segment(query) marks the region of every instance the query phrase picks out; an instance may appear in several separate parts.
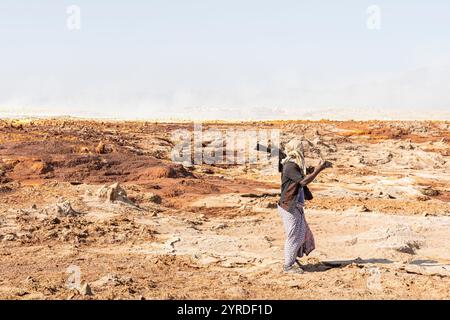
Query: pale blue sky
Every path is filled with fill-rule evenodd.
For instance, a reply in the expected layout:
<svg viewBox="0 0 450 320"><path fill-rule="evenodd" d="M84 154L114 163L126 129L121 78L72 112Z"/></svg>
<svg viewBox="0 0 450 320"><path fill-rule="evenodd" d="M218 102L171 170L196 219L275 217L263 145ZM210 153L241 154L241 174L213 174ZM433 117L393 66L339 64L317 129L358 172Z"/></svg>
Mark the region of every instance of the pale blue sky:
<svg viewBox="0 0 450 320"><path fill-rule="evenodd" d="M0 0L0 114L66 115L128 118L285 118L400 117L407 112L417 118L422 114L448 115L450 108L450 2L445 0L375 1L356 0L332 1L279 1L249 0L245 1L181 0L140 1L58 0ZM66 26L68 5L78 5L81 9L81 31L69 31ZM376 4L381 8L381 29L376 31L366 28L367 6Z"/></svg>

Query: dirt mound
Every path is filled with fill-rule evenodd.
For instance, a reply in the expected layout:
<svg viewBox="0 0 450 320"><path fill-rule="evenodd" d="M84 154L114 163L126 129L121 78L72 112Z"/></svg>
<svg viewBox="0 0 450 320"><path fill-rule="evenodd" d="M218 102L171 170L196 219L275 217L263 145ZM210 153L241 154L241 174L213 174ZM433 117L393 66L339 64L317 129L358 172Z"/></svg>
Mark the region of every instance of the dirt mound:
<svg viewBox="0 0 450 320"><path fill-rule="evenodd" d="M108 187L106 186L102 186L97 192L97 196L101 199L105 200L107 202L115 202L117 201L133 205L135 204L128 198L127 193L120 185L119 183L116 183Z"/></svg>
<svg viewBox="0 0 450 320"><path fill-rule="evenodd" d="M46 162L41 159L33 159L27 160L29 159L22 161L21 161L14 166L13 174L16 175L18 174L23 175L44 175L54 170L51 164Z"/></svg>
<svg viewBox="0 0 450 320"><path fill-rule="evenodd" d="M57 215L66 217L67 216L76 216L82 214L73 209L70 202L66 200L62 201L63 202L58 203L52 207L52 211Z"/></svg>
<svg viewBox="0 0 450 320"><path fill-rule="evenodd" d="M45 137L34 137L39 140L31 141L9 142L3 144L3 149L0 149L0 155L7 154L18 156L27 157L38 157L44 155L54 155L69 154L73 153L79 143L72 143L65 141L62 139L49 139L51 140L42 139Z"/></svg>
<svg viewBox="0 0 450 320"><path fill-rule="evenodd" d="M144 241L155 241L155 230L149 226L138 224L128 218L120 217L101 222L95 222L90 220L83 216L70 216L38 218L25 214L17 215L17 221L19 228L17 231L3 235L3 240L15 241L25 244L31 244L55 242L67 242L77 244L92 244L96 243L103 244L117 244L129 242Z"/></svg>
<svg viewBox="0 0 450 320"><path fill-rule="evenodd" d="M101 155L90 154L82 155L61 155L53 157L43 154L41 158L22 159L24 157L5 158L3 160L0 177L4 180L9 179L20 181L47 179L54 179L60 181L71 181L91 183L98 183L135 181L140 179L149 180L156 178L169 178L192 177L192 174L181 166L166 164L152 157L131 155L116 153Z"/></svg>
<svg viewBox="0 0 450 320"><path fill-rule="evenodd" d="M143 171L140 176L142 179L161 178L178 178L195 177L191 172L187 170L181 165L168 165L166 166L158 166L152 167Z"/></svg>

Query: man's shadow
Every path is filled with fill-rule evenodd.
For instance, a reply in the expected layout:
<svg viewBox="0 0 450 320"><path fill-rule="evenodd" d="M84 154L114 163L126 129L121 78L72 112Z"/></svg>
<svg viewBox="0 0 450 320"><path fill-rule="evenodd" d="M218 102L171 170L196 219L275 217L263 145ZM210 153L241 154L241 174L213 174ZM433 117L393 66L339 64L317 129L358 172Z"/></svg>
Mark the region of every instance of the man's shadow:
<svg viewBox="0 0 450 320"><path fill-rule="evenodd" d="M390 264L394 262L388 259L384 259L380 258L380 259L375 258L367 259L355 258L357 259L345 260L321 261L317 263L312 263L302 264L302 269L307 272L323 272L335 268L342 268L349 265L353 264L357 265L372 264Z"/></svg>

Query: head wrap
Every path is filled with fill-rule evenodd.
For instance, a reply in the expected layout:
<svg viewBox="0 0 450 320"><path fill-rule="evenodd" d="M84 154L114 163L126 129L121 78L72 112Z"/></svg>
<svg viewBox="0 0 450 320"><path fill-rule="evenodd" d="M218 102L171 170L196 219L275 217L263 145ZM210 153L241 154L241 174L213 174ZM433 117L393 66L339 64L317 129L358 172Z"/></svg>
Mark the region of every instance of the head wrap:
<svg viewBox="0 0 450 320"><path fill-rule="evenodd" d="M302 139L294 138L285 145L285 148L286 158L283 159L282 162L283 165L288 162L290 161L296 163L300 168L304 175L306 175L306 166L304 152L304 143Z"/></svg>

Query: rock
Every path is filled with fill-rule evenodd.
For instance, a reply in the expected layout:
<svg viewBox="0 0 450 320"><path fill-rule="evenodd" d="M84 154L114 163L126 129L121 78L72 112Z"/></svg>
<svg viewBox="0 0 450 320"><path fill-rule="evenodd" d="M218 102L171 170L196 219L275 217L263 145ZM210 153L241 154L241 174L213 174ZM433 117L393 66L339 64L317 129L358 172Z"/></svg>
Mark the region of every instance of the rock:
<svg viewBox="0 0 450 320"><path fill-rule="evenodd" d="M360 205L355 207L355 211L360 212L368 212L372 211L368 208L367 207L366 205Z"/></svg>
<svg viewBox="0 0 450 320"><path fill-rule="evenodd" d="M402 266L398 269L403 270L404 270L409 273L430 276L449 277L450 275L450 265L441 265L437 264L433 265L427 265L423 266L410 264L406 264Z"/></svg>
<svg viewBox="0 0 450 320"><path fill-rule="evenodd" d="M80 153L88 153L90 152L88 147L80 147L78 151Z"/></svg>
<svg viewBox="0 0 450 320"><path fill-rule="evenodd" d="M85 296L92 296L93 294L92 290L89 284L87 283L85 283L85 285L84 283L80 289L80 294L84 295Z"/></svg>
<svg viewBox="0 0 450 320"><path fill-rule="evenodd" d="M209 174L214 174L214 171L210 168L205 168L201 170L202 173Z"/></svg>
<svg viewBox="0 0 450 320"><path fill-rule="evenodd" d="M363 156L365 155L361 155L359 159L359 162L364 165L369 166L376 166L386 164L392 161L393 157L393 153L388 152L384 154L377 154L375 158L369 155Z"/></svg>
<svg viewBox="0 0 450 320"><path fill-rule="evenodd" d="M226 294L237 297L244 297L248 296L249 292L243 288L241 287L233 287L226 290Z"/></svg>
<svg viewBox="0 0 450 320"><path fill-rule="evenodd" d="M10 187L11 186L5 185L0 185L0 193L5 193L10 192L14 189Z"/></svg>
<svg viewBox="0 0 450 320"><path fill-rule="evenodd" d="M26 280L25 278L25 283L29 285L34 286L39 283L38 282L35 278L34 278L30 276L27 276Z"/></svg>
<svg viewBox="0 0 450 320"><path fill-rule="evenodd" d="M424 189L422 189L421 192L423 195L430 197L437 196L441 193L437 190L433 189L430 187Z"/></svg>
<svg viewBox="0 0 450 320"><path fill-rule="evenodd" d="M344 241L345 245L352 246L357 244L358 240L358 238L356 237L352 237Z"/></svg>
<svg viewBox="0 0 450 320"><path fill-rule="evenodd" d="M195 168L192 162L190 161L184 161L183 163L182 161L182 165L185 169L186 168L190 170Z"/></svg>
<svg viewBox="0 0 450 320"><path fill-rule="evenodd" d="M205 254L201 254L203 255L194 255L194 259L195 258L197 263L202 265L206 265L215 264L222 261L220 258L212 256Z"/></svg>
<svg viewBox="0 0 450 320"><path fill-rule="evenodd" d="M69 201L65 200L65 201L58 203L54 206L54 210L57 215L62 216L76 216L82 214L76 211L71 207L71 203Z"/></svg>
<svg viewBox="0 0 450 320"><path fill-rule="evenodd" d="M278 206L279 205L275 202L271 202L267 203L265 207L269 209L276 209Z"/></svg>
<svg viewBox="0 0 450 320"><path fill-rule="evenodd" d="M229 226L225 223L221 223L212 227L213 230L219 230L227 228Z"/></svg>
<svg viewBox="0 0 450 320"><path fill-rule="evenodd" d="M177 178L194 177L194 175L189 171L181 165L177 164L173 165L160 165L151 167L145 170L142 174L146 176L148 178Z"/></svg>
<svg viewBox="0 0 450 320"><path fill-rule="evenodd" d="M381 239L385 239L378 244L378 248L389 249L394 250L398 252L410 254L415 254L415 251L423 246L425 240L421 236L412 230L410 226L398 225L383 229L378 231Z"/></svg>
<svg viewBox="0 0 450 320"><path fill-rule="evenodd" d="M415 250L420 248L420 243L418 243L415 241L407 241L407 242L393 246L392 249L393 249L400 252L410 254L415 254Z"/></svg>
<svg viewBox="0 0 450 320"><path fill-rule="evenodd" d="M300 287L299 283L297 282L299 281L289 281L288 283L287 281L287 286L290 288L294 288L299 289Z"/></svg>
<svg viewBox="0 0 450 320"><path fill-rule="evenodd" d="M14 167L14 171L16 172L20 172L23 174L32 174L43 175L49 173L53 171L53 167L52 164L39 159L30 159L32 160L27 160L21 161Z"/></svg>
<svg viewBox="0 0 450 320"><path fill-rule="evenodd" d="M98 280L92 283L93 286L97 286L101 287L106 286L117 286L125 284L128 284L132 282L132 278L122 278L115 274L107 274Z"/></svg>
<svg viewBox="0 0 450 320"><path fill-rule="evenodd" d="M101 140L97 146L96 145L95 151L96 153L101 154L105 154L106 152L106 146Z"/></svg>
<svg viewBox="0 0 450 320"><path fill-rule="evenodd" d="M167 245L172 247L173 248L175 243L179 242L180 241L182 240L178 237L174 237L166 241L166 243Z"/></svg>
<svg viewBox="0 0 450 320"><path fill-rule="evenodd" d="M255 262L256 258L249 258L238 256L232 256L228 257L223 261L222 261L220 265L225 268L239 268L247 266L252 263Z"/></svg>
<svg viewBox="0 0 450 320"><path fill-rule="evenodd" d="M15 129L22 130L23 130L23 124L19 122L15 121L14 121L10 123L10 127Z"/></svg>
<svg viewBox="0 0 450 320"><path fill-rule="evenodd" d="M431 198L428 196L422 195L418 195L416 199L419 201L429 201Z"/></svg>
<svg viewBox="0 0 450 320"><path fill-rule="evenodd" d="M107 202L114 202L118 201L134 205L134 203L129 199L125 190L121 187L119 183L116 183L108 187L104 186L103 186L98 190L97 194L99 198L103 199Z"/></svg>
<svg viewBox="0 0 450 320"><path fill-rule="evenodd" d="M183 220L187 223L192 226L196 226L204 224L202 223L204 222L200 220L190 219L185 219L187 220Z"/></svg>
<svg viewBox="0 0 450 320"><path fill-rule="evenodd" d="M6 234L3 238L3 241L13 241L18 237L14 234L12 233L8 233L10 234Z"/></svg>
<svg viewBox="0 0 450 320"><path fill-rule="evenodd" d="M158 204L161 204L162 200L161 196L158 195L153 193L149 193L146 195L146 199L151 202Z"/></svg>
<svg viewBox="0 0 450 320"><path fill-rule="evenodd" d="M52 224L58 224L62 221L56 217L50 220L51 225Z"/></svg>

